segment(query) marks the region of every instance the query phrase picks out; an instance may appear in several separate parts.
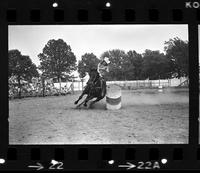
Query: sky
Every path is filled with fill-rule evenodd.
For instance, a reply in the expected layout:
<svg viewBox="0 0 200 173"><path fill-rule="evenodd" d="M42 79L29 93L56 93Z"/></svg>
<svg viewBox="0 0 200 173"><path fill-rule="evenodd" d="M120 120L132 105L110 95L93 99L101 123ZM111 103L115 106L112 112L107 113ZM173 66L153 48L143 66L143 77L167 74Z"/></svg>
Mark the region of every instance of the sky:
<svg viewBox="0 0 200 173"><path fill-rule="evenodd" d="M41 53L45 45L51 39L62 39L70 46L76 57L78 62L85 53L93 53L99 58L102 53L108 50L116 49L120 49L126 52L130 50L134 50L138 53L144 53L145 49L158 50L164 53L164 42L172 38L177 37L183 40L188 40L188 25L178 24L180 25L10 25L8 28L8 49L18 49L22 55L28 55L38 67L40 60L39 62L38 54Z"/></svg>

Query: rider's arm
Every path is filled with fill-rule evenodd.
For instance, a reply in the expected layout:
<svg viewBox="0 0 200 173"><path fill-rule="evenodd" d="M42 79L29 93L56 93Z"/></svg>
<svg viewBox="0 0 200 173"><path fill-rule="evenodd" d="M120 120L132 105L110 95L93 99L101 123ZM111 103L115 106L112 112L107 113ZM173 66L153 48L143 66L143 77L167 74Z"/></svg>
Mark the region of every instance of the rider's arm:
<svg viewBox="0 0 200 173"><path fill-rule="evenodd" d="M100 62L97 67L97 72L100 73L99 69L100 71L100 64L101 66Z"/></svg>

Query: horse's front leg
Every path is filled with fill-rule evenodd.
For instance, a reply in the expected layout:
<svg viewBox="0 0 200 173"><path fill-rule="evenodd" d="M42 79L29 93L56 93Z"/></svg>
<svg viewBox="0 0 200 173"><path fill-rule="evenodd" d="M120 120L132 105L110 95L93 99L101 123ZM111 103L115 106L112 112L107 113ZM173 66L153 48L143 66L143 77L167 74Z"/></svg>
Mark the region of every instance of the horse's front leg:
<svg viewBox="0 0 200 173"><path fill-rule="evenodd" d="M82 98L85 94L84 92L79 96L78 100L75 101L74 104L78 104L78 103Z"/></svg>
<svg viewBox="0 0 200 173"><path fill-rule="evenodd" d="M87 102L95 97L88 95L85 100L84 102L84 106L87 107Z"/></svg>
<svg viewBox="0 0 200 173"><path fill-rule="evenodd" d="M87 104L85 104L89 101L87 100L91 100L88 98L90 98L89 94L80 104L75 107L78 108L83 104L85 105L83 106L87 106Z"/></svg>
<svg viewBox="0 0 200 173"><path fill-rule="evenodd" d="M80 103L80 104L75 107L78 108L84 103L86 99L85 100Z"/></svg>

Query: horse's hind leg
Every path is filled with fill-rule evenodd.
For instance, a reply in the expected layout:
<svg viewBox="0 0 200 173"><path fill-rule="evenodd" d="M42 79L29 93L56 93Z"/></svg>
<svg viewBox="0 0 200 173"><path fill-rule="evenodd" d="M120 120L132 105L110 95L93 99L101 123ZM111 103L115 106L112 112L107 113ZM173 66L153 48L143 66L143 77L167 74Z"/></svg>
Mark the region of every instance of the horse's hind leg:
<svg viewBox="0 0 200 173"><path fill-rule="evenodd" d="M91 102L90 106L91 106L102 99L102 97L100 97L95 100Z"/></svg>

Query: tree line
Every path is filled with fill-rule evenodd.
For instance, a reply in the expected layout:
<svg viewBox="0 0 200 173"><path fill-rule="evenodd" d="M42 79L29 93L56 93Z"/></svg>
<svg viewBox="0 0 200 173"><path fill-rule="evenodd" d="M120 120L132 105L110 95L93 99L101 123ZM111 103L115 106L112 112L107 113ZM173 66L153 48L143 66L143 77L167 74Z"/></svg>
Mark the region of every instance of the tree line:
<svg viewBox="0 0 200 173"><path fill-rule="evenodd" d="M188 42L177 37L165 42L165 46L164 48L165 54L158 51L146 50L143 54L137 53L134 49L127 52L123 50L118 49L110 50L103 52L99 58L95 54L91 53L86 53L81 56L81 60L77 61L76 57L71 48L63 39L57 39L59 40L52 39L47 42L42 51L38 56L40 63L38 67L33 63L30 57L26 55L22 55L19 50L8 50L9 67L8 78L15 77L17 87L19 88L19 98L21 94L22 82L23 81L31 82L32 77L38 77L43 80L50 78L56 79L60 84L60 91L61 89L61 80L71 80L73 77L72 72L78 70L79 76L82 80L91 69L98 66L97 65L105 56L109 57L111 62L109 66L109 73L107 73L106 78L108 80L133 80L156 79L163 79L177 77L187 77L188 75L189 58L188 55Z"/></svg>
<svg viewBox="0 0 200 173"><path fill-rule="evenodd" d="M100 60L107 56L111 62L109 66L110 71L106 75L107 80L129 80L160 79L167 79L177 77L177 78L184 77L188 76L189 57L188 59L188 42L182 40L178 38L175 38L165 42L164 52L165 50L166 54L162 53L158 51L154 51L146 49L144 53L140 54L133 50L128 51L127 54L124 50L117 49L105 51L101 56L99 60L93 53L87 53L83 55L81 60L78 63L78 71L82 79L92 67L96 67Z"/></svg>

